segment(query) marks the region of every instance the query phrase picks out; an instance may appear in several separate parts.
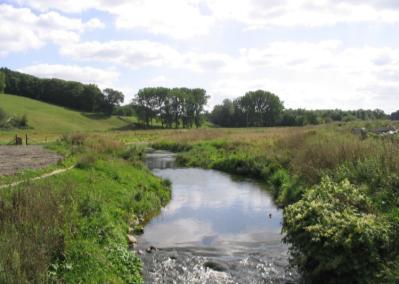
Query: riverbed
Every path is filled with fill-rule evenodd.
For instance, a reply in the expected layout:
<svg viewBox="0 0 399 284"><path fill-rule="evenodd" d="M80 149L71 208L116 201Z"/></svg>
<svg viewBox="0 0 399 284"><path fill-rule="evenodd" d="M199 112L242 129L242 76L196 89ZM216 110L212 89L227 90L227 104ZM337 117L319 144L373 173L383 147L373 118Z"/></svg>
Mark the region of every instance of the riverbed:
<svg viewBox="0 0 399 284"><path fill-rule="evenodd" d="M143 235L138 238L139 249L144 252L142 259L144 263L143 273L146 283L280 283L295 282L295 274L288 266L288 246L282 243L281 227L283 211L276 207L270 194L259 184L251 180L239 178L218 171L195 168L175 168L174 154L164 151L156 151L146 155L146 163L155 175L171 181L172 187L172 200L160 213L145 226Z"/></svg>

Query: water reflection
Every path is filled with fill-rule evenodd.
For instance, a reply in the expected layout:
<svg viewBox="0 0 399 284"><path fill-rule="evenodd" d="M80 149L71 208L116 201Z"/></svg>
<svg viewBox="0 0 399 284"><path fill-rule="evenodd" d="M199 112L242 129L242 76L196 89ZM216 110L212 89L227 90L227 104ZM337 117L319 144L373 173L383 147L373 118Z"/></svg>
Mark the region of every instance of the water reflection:
<svg viewBox="0 0 399 284"><path fill-rule="evenodd" d="M175 164L175 154L172 153L167 151L157 150L146 154L145 159L145 161L147 165L150 169L159 169L174 168Z"/></svg>
<svg viewBox="0 0 399 284"><path fill-rule="evenodd" d="M281 242L281 231L282 211L275 206L269 193L255 182L233 178L229 175L217 171L192 168L175 168L174 155L164 151L157 151L147 155L146 162L155 174L172 182L172 200L162 211L160 215L145 226L144 234L139 237L139 249L144 250L150 246L154 246L160 249L152 253L145 253L141 256L144 263L144 278L146 283L279 283L296 282L297 276L288 266L287 246ZM217 264L224 271L219 271L206 267L209 262Z"/></svg>
<svg viewBox="0 0 399 284"><path fill-rule="evenodd" d="M281 238L280 233L281 229L282 211L275 207L269 194L256 183L248 181L233 180L230 176L217 171L192 168L182 168L178 169L154 169L155 174L172 182L173 193L172 200L159 216L155 218L146 226L145 233L142 237L147 242L158 247L185 246L219 246L234 242L280 242Z"/></svg>

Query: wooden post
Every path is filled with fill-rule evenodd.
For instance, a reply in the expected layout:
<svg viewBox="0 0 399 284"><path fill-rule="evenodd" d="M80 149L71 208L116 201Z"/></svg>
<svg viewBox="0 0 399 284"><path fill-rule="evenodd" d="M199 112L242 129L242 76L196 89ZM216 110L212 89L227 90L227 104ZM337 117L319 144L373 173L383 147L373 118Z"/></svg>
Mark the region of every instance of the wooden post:
<svg viewBox="0 0 399 284"><path fill-rule="evenodd" d="M18 136L16 133L15 138L15 145L18 145Z"/></svg>
<svg viewBox="0 0 399 284"><path fill-rule="evenodd" d="M28 135L26 133L25 137L26 135L25 139L26 137L26 146L28 146Z"/></svg>

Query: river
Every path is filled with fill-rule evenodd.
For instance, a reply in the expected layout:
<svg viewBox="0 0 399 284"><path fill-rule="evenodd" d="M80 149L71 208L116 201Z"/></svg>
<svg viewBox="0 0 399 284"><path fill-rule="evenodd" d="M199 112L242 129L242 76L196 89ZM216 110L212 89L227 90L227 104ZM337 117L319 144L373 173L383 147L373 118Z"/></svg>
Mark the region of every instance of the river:
<svg viewBox="0 0 399 284"><path fill-rule="evenodd" d="M174 154L164 151L156 151L146 155L146 163L155 175L171 181L172 187L172 200L161 212L159 216L152 219L144 228L144 234L138 237L139 249L145 252L141 257L144 264L143 272L146 283L285 283L295 282L295 273L288 268L288 258L287 245L283 244L281 232L282 211L276 207L270 194L259 184L251 180L239 178L217 171L194 168L175 168ZM146 252L151 246L155 248L150 252Z"/></svg>

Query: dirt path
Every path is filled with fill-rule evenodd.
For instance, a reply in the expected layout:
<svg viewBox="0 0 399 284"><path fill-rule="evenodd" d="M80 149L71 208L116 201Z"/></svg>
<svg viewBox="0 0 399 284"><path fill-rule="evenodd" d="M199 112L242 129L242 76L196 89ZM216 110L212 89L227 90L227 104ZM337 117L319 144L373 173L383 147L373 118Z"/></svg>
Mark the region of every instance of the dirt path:
<svg viewBox="0 0 399 284"><path fill-rule="evenodd" d="M58 162L63 157L42 147L38 145L24 146L12 146L0 145L0 175L12 175L20 171L28 169L32 169L41 168Z"/></svg>
<svg viewBox="0 0 399 284"><path fill-rule="evenodd" d="M0 185L0 189L17 186L22 183L29 181L33 181L42 179L46 178L63 173L70 170L74 168L74 166L71 166L71 167L63 169L54 170L53 172L47 173L40 176L25 180L23 180L4 185Z"/></svg>

